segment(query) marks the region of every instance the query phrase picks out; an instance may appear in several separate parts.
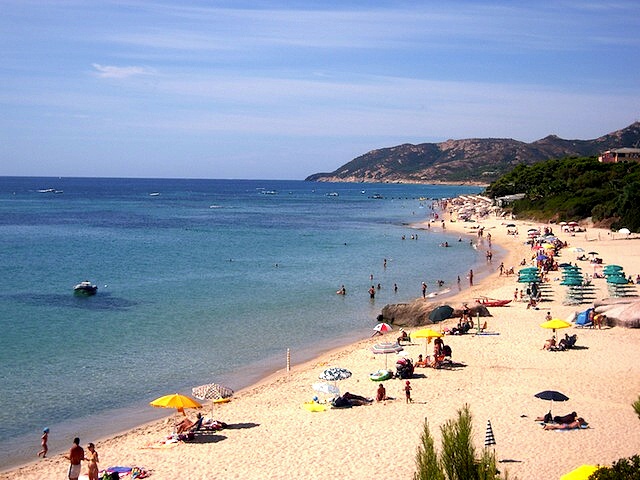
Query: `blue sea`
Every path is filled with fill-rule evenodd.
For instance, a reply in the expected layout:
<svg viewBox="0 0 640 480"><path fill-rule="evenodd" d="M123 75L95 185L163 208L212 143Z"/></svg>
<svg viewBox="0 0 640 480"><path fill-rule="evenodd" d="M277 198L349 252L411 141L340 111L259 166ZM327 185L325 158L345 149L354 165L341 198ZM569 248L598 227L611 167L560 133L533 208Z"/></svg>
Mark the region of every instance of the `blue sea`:
<svg viewBox="0 0 640 480"><path fill-rule="evenodd" d="M189 395L193 386L216 381L238 390L285 366L287 348L294 364L309 360L321 352L371 335L378 314L386 304L408 301L420 296L420 282L427 282L432 292L439 278L456 290L456 276L464 277L470 268L482 273L483 254L439 229L415 230L410 225L432 218L432 200L480 192L479 187L305 182L299 181L0 177L0 471L36 459L43 427L50 427L50 454L66 449L75 435L86 443L168 414L166 410L151 408L148 402L162 395L178 392ZM97 295L80 299L72 293L74 284L87 279L99 286ZM369 299L368 288L381 284L374 301ZM343 284L348 294L344 296L334 294ZM447 240L452 248L438 247Z"/></svg>

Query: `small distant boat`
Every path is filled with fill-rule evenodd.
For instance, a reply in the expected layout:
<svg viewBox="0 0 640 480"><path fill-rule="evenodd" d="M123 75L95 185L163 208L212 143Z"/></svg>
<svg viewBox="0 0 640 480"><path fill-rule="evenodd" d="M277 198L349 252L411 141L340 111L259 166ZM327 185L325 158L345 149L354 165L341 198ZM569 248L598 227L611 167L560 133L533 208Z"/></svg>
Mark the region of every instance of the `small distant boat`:
<svg viewBox="0 0 640 480"><path fill-rule="evenodd" d="M384 198L381 194L377 193L375 194L374 194L369 198L376 199L382 199Z"/></svg>
<svg viewBox="0 0 640 480"><path fill-rule="evenodd" d="M340 195L339 194L338 192L329 192L331 193L327 193L326 196L336 197Z"/></svg>
<svg viewBox="0 0 640 480"><path fill-rule="evenodd" d="M95 285L88 281L84 281L74 286L74 293L76 294L90 296L96 294L98 289L97 285Z"/></svg>
<svg viewBox="0 0 640 480"><path fill-rule="evenodd" d="M150 195L148 196L158 196L161 194L158 192L153 192L148 194Z"/></svg>
<svg viewBox="0 0 640 480"><path fill-rule="evenodd" d="M55 189L51 188L47 189L41 189L37 191L40 193L55 193L56 191Z"/></svg>
<svg viewBox="0 0 640 480"><path fill-rule="evenodd" d="M510 299L508 300L504 300L494 299L487 297L480 297L475 299L477 303L478 303L485 306L492 307L497 307L504 306L508 304L513 300Z"/></svg>
<svg viewBox="0 0 640 480"><path fill-rule="evenodd" d="M262 189L261 194L266 195L278 195L278 191L274 190L263 190Z"/></svg>

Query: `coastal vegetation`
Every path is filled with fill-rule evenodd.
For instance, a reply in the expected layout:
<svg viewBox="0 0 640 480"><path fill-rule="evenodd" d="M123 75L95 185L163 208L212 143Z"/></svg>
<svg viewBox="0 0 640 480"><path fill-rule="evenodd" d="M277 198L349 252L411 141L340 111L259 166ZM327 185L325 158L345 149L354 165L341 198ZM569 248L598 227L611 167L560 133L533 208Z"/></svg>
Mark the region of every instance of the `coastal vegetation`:
<svg viewBox="0 0 640 480"><path fill-rule="evenodd" d="M526 194L523 199L514 201L510 206L514 215L542 221L577 221L590 217L597 226L619 229L625 227L632 231L640 231L640 211L637 207L640 202L640 163L636 162L604 163L598 162L595 157L576 157L550 160L532 165L519 165L489 185L485 193L493 198L516 194Z"/></svg>
<svg viewBox="0 0 640 480"><path fill-rule="evenodd" d="M457 418L446 422L441 428L442 438L442 443L440 455L436 452L434 439L431 434L427 420L425 419L421 441L416 454L416 462L417 470L414 475L414 480L497 480L501 478L496 466L495 454L485 448L482 455L478 459L472 441L472 417L469 407L466 403L457 413Z"/></svg>

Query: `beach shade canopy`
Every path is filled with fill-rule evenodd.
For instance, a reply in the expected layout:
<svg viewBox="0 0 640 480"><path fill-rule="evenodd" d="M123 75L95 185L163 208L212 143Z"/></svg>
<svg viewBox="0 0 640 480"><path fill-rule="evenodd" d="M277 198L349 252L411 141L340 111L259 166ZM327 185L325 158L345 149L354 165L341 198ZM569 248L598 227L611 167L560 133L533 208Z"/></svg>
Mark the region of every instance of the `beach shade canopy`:
<svg viewBox="0 0 640 480"><path fill-rule="evenodd" d="M155 407L162 408L175 408L179 412L184 413L184 408L201 408L202 406L200 403L190 397L179 394L174 394L166 395L155 400L149 403L150 405Z"/></svg>
<svg viewBox="0 0 640 480"><path fill-rule="evenodd" d="M546 390L533 395L537 398L544 400L560 402L566 401L570 398L560 392L551 390Z"/></svg>
<svg viewBox="0 0 640 480"><path fill-rule="evenodd" d="M421 329L411 334L411 338L425 338L428 340L425 344L425 350L430 342L432 338L440 338L444 336L443 334L427 328L428 329Z"/></svg>
<svg viewBox="0 0 640 480"><path fill-rule="evenodd" d="M594 465L583 465L561 476L559 480L587 480L594 472L601 467Z"/></svg>
<svg viewBox="0 0 640 480"><path fill-rule="evenodd" d="M609 275L606 280L607 283L617 285L627 284L629 282L628 281L624 276L620 275Z"/></svg>
<svg viewBox="0 0 640 480"><path fill-rule="evenodd" d="M427 338L427 339L445 336L441 333L431 329L425 328L412 333L411 336L413 338Z"/></svg>
<svg viewBox="0 0 640 480"><path fill-rule="evenodd" d="M534 395L535 397L543 400L547 400L551 402L550 411L554 401L559 402L563 402L568 400L570 398L560 392L556 391L549 390L545 390Z"/></svg>
<svg viewBox="0 0 640 480"><path fill-rule="evenodd" d="M611 264L610 265L606 265L603 269L604 272L610 272L608 271L615 272L622 271L623 269L623 267L619 265Z"/></svg>
<svg viewBox="0 0 640 480"><path fill-rule="evenodd" d="M571 323L564 321L566 320L558 319L557 318L542 323L540 325L542 328L551 329L553 330L571 327Z"/></svg>
<svg viewBox="0 0 640 480"><path fill-rule="evenodd" d="M450 318L454 310L451 306L447 305L443 305L438 307L431 312L428 317L432 322L439 322L446 319ZM415 334L411 335L415 337Z"/></svg>
<svg viewBox="0 0 640 480"><path fill-rule="evenodd" d="M492 428L490 421L491 420L487 420L487 423L485 435L485 443L484 441L485 447L487 447L492 445L496 445L496 443Z"/></svg>
<svg viewBox="0 0 640 480"><path fill-rule="evenodd" d="M322 382L317 383L313 383L312 388L316 391L329 395L340 396L340 392L339 388L335 385L330 384Z"/></svg>
<svg viewBox="0 0 640 480"><path fill-rule="evenodd" d="M386 323L378 323L373 329L374 331L382 333L386 333L387 332L392 331L392 326Z"/></svg>
<svg viewBox="0 0 640 480"><path fill-rule="evenodd" d="M192 395L196 398L203 400L220 400L230 398L233 396L234 392L232 389L215 383L211 383L192 388Z"/></svg>
<svg viewBox="0 0 640 480"><path fill-rule="evenodd" d="M319 379L323 380L337 382L335 381L347 379L352 376L352 372L344 368L336 367L333 367L326 369L319 375Z"/></svg>
<svg viewBox="0 0 640 480"><path fill-rule="evenodd" d="M404 348L397 343L381 343L373 346L371 350L375 354L385 354L385 370L387 367L387 358L388 354L394 354L400 352Z"/></svg>

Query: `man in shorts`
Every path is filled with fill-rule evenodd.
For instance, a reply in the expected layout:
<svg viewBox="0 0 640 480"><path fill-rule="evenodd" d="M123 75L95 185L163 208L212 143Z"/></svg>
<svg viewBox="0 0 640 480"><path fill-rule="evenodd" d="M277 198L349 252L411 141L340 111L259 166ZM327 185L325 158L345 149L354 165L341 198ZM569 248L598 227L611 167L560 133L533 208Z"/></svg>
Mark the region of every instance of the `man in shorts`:
<svg viewBox="0 0 640 480"><path fill-rule="evenodd" d="M82 447L80 447L80 440L77 436L73 441L73 445L70 450L69 455L65 457L70 461L70 464L68 472L68 476L69 480L78 480L81 472L81 461L84 460L84 451Z"/></svg>

